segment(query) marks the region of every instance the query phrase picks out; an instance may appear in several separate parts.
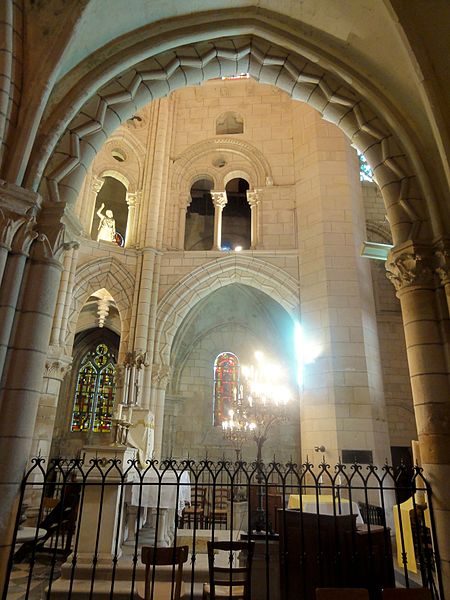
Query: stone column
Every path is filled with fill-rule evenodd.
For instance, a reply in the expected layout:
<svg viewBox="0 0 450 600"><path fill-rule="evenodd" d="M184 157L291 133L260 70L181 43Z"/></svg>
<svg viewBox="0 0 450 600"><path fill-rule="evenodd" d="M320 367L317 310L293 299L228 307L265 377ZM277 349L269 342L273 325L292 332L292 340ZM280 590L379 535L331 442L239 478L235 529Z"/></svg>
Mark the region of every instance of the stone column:
<svg viewBox="0 0 450 600"><path fill-rule="evenodd" d="M136 216L138 212L140 204L141 194L142 192L138 191L133 193L127 193L126 200L128 207L128 215L126 231L125 238L125 247L129 248L136 245Z"/></svg>
<svg viewBox="0 0 450 600"><path fill-rule="evenodd" d="M0 374L3 373L7 352L11 340L10 339L14 321L15 314L24 275L26 262L31 244L38 234L33 229L35 224L33 220L22 221L22 222L13 239L11 250L7 258L2 279L0 293Z"/></svg>
<svg viewBox="0 0 450 600"><path fill-rule="evenodd" d="M151 406L154 416L154 457L161 460L162 440L164 421L165 396L169 375L169 365L155 364L154 363L152 371L152 382L153 386L152 393L152 406Z"/></svg>
<svg viewBox="0 0 450 600"><path fill-rule="evenodd" d="M252 190L254 191L247 190L247 200L250 206L251 210L251 244L250 249L255 249L258 247L259 235L259 207L260 201L259 194L259 190Z"/></svg>
<svg viewBox="0 0 450 600"><path fill-rule="evenodd" d="M64 208L62 204L43 213L37 227L40 233L32 245L27 263L21 291L21 299L16 311L13 327L13 336L9 345L6 363L8 369L4 371L0 398L2 409L2 418L0 422L0 496L2 500L0 507L0 588L3 584L10 550L21 482L30 451L38 405L42 387L42 380L48 348L56 300L62 268L60 258L62 251L70 248L64 241L64 227L60 221Z"/></svg>
<svg viewBox="0 0 450 600"><path fill-rule="evenodd" d="M214 223L214 237L213 246L212 250L221 250L222 217L223 209L227 203L227 196L225 191L222 192L212 191L211 194L215 210Z"/></svg>
<svg viewBox="0 0 450 600"><path fill-rule="evenodd" d="M65 376L71 370L72 357L60 356L51 351L46 359L42 388L42 393L39 402L30 456L41 456L48 460L53 434L58 400L62 382Z"/></svg>
<svg viewBox="0 0 450 600"><path fill-rule="evenodd" d="M435 265L432 249L409 242L392 250L387 262L388 277L395 286L401 305L413 397L422 463L426 476L431 486L433 497L433 504L440 555L445 596L450 597L450 504L450 454L449 450L450 430L450 386L437 300Z"/></svg>
<svg viewBox="0 0 450 600"><path fill-rule="evenodd" d="M88 193L87 199L89 202L89 211L86 206L86 210L85 214L89 217L89 221L87 222L83 219L83 215L80 215L81 218L86 231L91 238L92 236L92 227L95 210L97 196L102 187L104 183L104 179L96 176L93 176L91 180L90 193ZM94 240L97 236L97 232L95 232Z"/></svg>

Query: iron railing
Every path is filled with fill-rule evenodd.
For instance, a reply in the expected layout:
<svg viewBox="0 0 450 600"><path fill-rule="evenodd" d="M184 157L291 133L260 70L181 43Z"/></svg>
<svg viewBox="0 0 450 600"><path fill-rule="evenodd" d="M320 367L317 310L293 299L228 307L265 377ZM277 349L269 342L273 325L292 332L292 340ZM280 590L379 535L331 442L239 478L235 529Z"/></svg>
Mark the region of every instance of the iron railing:
<svg viewBox="0 0 450 600"><path fill-rule="evenodd" d="M203 583L208 581L207 541L247 539L256 541L252 578L252 600L313 600L316 587L367 587L373 600L379 598L382 587L423 586L430 589L434 600L443 598L430 486L417 466L405 484L405 469L394 470L391 466L329 465L262 463L181 460L149 461L143 469L135 459L123 465L119 459L106 460L97 457L89 461L56 459L47 465L43 459L35 458L23 481L19 509L3 600L21 592L25 600L35 598L134 598L145 573L140 558L142 546L189 546L189 559L184 568L185 598L201 598ZM168 576L154 570L152 580ZM406 495L410 499L401 506L397 501ZM21 524L25 505L28 519Z"/></svg>

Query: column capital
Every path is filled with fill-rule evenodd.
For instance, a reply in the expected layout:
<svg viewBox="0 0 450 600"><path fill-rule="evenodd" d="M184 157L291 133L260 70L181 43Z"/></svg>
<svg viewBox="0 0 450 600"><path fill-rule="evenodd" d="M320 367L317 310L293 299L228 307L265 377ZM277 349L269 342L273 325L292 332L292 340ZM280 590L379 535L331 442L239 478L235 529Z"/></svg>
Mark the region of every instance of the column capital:
<svg viewBox="0 0 450 600"><path fill-rule="evenodd" d="M413 287L422 288L434 289L435 285L435 261L431 246L425 245L417 245L412 242L408 242L398 247L394 247L389 254L386 264L387 276L394 286L397 292L403 291L404 289Z"/></svg>
<svg viewBox="0 0 450 600"><path fill-rule="evenodd" d="M61 381L67 373L71 370L72 366L72 357L64 356L60 356L54 355L50 352L46 360L45 364L44 377Z"/></svg>
<svg viewBox="0 0 450 600"><path fill-rule="evenodd" d="M210 191L214 207L223 209L227 203L227 196L226 191Z"/></svg>
<svg viewBox="0 0 450 600"><path fill-rule="evenodd" d="M260 191L262 190L256 189L254 190L248 190L246 191L247 199L248 202L251 208L252 208L260 204Z"/></svg>
<svg viewBox="0 0 450 600"><path fill-rule="evenodd" d="M103 178L94 175L92 178L91 183L91 188L93 192L97 195L105 182Z"/></svg>
<svg viewBox="0 0 450 600"><path fill-rule="evenodd" d="M31 250L33 257L37 260L59 261L63 252L75 248L79 247L78 239L82 232L82 228L77 218L71 210L62 203L60 204L48 204L43 206L38 218L36 228L38 234Z"/></svg>
<svg viewBox="0 0 450 600"><path fill-rule="evenodd" d="M142 190L138 190L134 192L127 192L126 197L126 201L128 206L135 206L140 204L142 197Z"/></svg>
<svg viewBox="0 0 450 600"><path fill-rule="evenodd" d="M152 383L156 388L161 389L166 389L168 382L170 371L170 365L160 364L154 363L152 367Z"/></svg>
<svg viewBox="0 0 450 600"><path fill-rule="evenodd" d="M450 240L446 239L439 242L435 251L436 263L436 272L440 279L441 283L445 286L450 285Z"/></svg>

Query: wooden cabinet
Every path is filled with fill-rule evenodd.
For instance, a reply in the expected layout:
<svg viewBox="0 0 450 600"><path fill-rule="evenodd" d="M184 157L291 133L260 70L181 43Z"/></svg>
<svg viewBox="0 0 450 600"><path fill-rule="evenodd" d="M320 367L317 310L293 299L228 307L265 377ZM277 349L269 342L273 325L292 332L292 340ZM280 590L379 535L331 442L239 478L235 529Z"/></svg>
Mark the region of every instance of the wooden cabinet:
<svg viewBox="0 0 450 600"><path fill-rule="evenodd" d="M297 510L279 511L278 521L280 532L280 575L282 600L315 600L315 588L320 587L364 587L369 589L372 598L377 598L381 587L394 587L394 578L391 546L389 529L372 525L369 532L366 526L356 527L356 515L333 516L304 513Z"/></svg>

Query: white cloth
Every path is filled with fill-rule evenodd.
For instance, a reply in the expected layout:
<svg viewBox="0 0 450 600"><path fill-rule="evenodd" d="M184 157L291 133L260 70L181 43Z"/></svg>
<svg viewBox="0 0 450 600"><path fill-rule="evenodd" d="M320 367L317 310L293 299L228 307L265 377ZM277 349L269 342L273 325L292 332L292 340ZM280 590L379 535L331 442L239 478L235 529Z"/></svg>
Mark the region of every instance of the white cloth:
<svg viewBox="0 0 450 600"><path fill-rule="evenodd" d="M155 508L176 510L180 516L186 504L190 502L191 498L190 480L189 473L185 471L180 474L173 471L159 472L159 476L155 471L151 471L144 477L142 485L140 483L132 485L132 496L131 505L136 506ZM177 478L179 478L179 484L178 503L177 501ZM158 501L158 491L160 487L160 491L159 504ZM142 488L142 494L140 499L140 490Z"/></svg>

